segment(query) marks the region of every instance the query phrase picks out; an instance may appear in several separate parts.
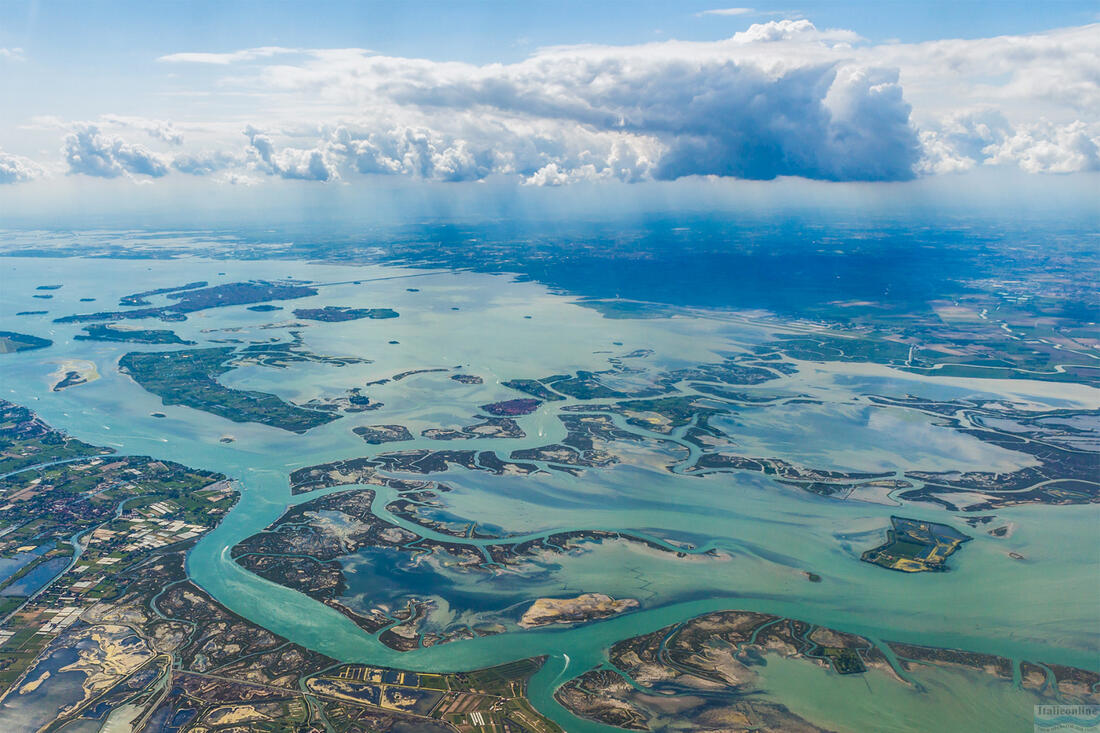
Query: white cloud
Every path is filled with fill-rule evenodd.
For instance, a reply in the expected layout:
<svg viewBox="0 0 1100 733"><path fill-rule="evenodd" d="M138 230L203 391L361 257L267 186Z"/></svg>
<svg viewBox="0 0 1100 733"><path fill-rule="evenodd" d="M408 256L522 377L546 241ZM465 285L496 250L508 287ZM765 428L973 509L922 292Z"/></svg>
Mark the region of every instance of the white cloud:
<svg viewBox="0 0 1100 733"><path fill-rule="evenodd" d="M754 13L754 9L745 7L731 7L729 8L721 8L705 10L695 14L698 16L706 16L710 15L719 16L735 16L746 15Z"/></svg>
<svg viewBox="0 0 1100 733"><path fill-rule="evenodd" d="M1080 120L1063 126L1044 122L1019 127L1010 135L984 148L982 152L987 156L990 164L1015 164L1028 173L1064 173L1100 170L1100 134Z"/></svg>
<svg viewBox="0 0 1100 733"><path fill-rule="evenodd" d="M223 65L272 57L278 55L300 53L299 49L271 46L273 47L259 47L223 53L197 52L187 52L165 55L158 58L159 62Z"/></svg>
<svg viewBox="0 0 1100 733"><path fill-rule="evenodd" d="M164 176L169 170L166 158L141 145L128 143L117 137L102 134L96 125L78 124L64 139L63 153L70 173L106 178L113 178L126 174L147 176L153 178Z"/></svg>
<svg viewBox="0 0 1100 733"><path fill-rule="evenodd" d="M265 66L254 81L279 94L311 98L322 104L383 107L410 122L412 118L425 120L427 132L395 143L410 149L379 158L368 146L358 155L378 158L386 172L397 169L427 177L427 162L446 148L462 159L452 160L453 178L467 180L473 168L486 166L473 152L489 131L506 131L520 122L554 124L559 147L572 150L578 140L610 136L631 138L647 150L647 173L659 179L691 175L722 175L762 179L791 175L831 180L874 180L910 178L917 157L918 138L908 123L909 111L892 71L851 66L839 58L825 56L831 49L860 41L852 31L818 30L806 20L758 24L720 44L662 43L631 47L561 47L543 50L519 64L479 66L377 56L350 49L312 55L300 64ZM497 146L506 154L514 152L508 145L525 143L507 133ZM607 157L578 163L603 171L612 165ZM812 46L814 55L790 58L788 50ZM468 119L476 114L477 124L457 130L456 118ZM565 160L543 160L528 175L552 162L563 171ZM761 46L769 47L767 59L755 56ZM456 141L466 141L466 153L454 147ZM648 155L660 147L659 159Z"/></svg>
<svg viewBox="0 0 1100 733"><path fill-rule="evenodd" d="M43 168L33 161L24 157L0 151L0 184L10 184L26 182L39 178L44 174Z"/></svg>
<svg viewBox="0 0 1100 733"><path fill-rule="evenodd" d="M132 128L144 131L153 138L175 145L182 145L184 138L182 133L170 122L159 120L154 120L138 117L114 115L107 114L101 117L101 122L123 128Z"/></svg>
<svg viewBox="0 0 1100 733"><path fill-rule="evenodd" d="M25 61L26 59L23 49L18 47L10 48L4 47L0 47L0 59L6 59L16 61Z"/></svg>
<svg viewBox="0 0 1100 733"><path fill-rule="evenodd" d="M71 171L100 176L138 175L156 178L170 171L243 183L267 176L317 181L396 175L435 181L470 181L505 176L527 185L562 185L579 181L635 181L709 175L757 179L791 176L825 180L893 180L1000 165L1040 174L1096 170L1100 126L1100 24L1022 36L875 45L846 29L818 29L811 21L787 19L758 24L715 42L668 41L629 46L584 45L543 48L518 63L481 65L383 56L361 49L254 48L224 53L182 53L161 57L160 61L232 67L208 88L232 107L221 120L170 123L151 113L148 117L105 115L93 124L39 119L35 123L69 130L64 152ZM151 136L152 150L127 139L138 132ZM731 15L747 9L725 8L710 15ZM191 86L211 83L205 74Z"/></svg>
<svg viewBox="0 0 1100 733"><path fill-rule="evenodd" d="M972 169L978 165L1000 165L1014 166L1030 173L1068 173L1100 170L1100 125L1091 125L1079 120L1060 124L1045 120L1014 125L997 109L986 109L952 116L921 133L924 155L918 170L924 173L945 173Z"/></svg>
<svg viewBox="0 0 1100 733"><path fill-rule="evenodd" d="M330 138L329 155L343 160L360 174L405 175L432 181L465 181L480 180L496 175L517 175L526 183L540 183L537 172L549 166L571 180L615 179L629 182L649 178L660 147L655 141L619 132L578 131L554 121L497 121L475 125L467 118L458 122L455 133L443 133L423 126L398 124L379 130L373 127L352 124L336 129Z"/></svg>
<svg viewBox="0 0 1100 733"><path fill-rule="evenodd" d="M226 151L210 150L204 150L193 153L178 154L172 161L171 166L176 170L190 175L201 176L208 175L231 168L243 166L247 160L245 156Z"/></svg>
<svg viewBox="0 0 1100 733"><path fill-rule="evenodd" d="M258 159L258 166L284 179L323 181L329 181L340 177L323 149L312 149L284 148L277 151L271 137L251 126L244 131L251 144L251 151Z"/></svg>
<svg viewBox="0 0 1100 733"><path fill-rule="evenodd" d="M858 53L863 58L875 57L882 64L901 69L900 78L919 122L955 114L967 109L989 107L998 108L1007 118L1034 121L1040 116L1055 118L1059 123L1086 116L1097 118L1100 102L1100 23L1033 34L976 39L952 39L913 44L889 44L862 49Z"/></svg>

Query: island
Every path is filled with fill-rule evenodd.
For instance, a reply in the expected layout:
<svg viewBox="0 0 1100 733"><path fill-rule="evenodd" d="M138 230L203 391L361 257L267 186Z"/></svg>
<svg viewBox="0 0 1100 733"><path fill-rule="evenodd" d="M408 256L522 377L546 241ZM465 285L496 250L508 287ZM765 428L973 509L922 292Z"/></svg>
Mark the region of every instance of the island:
<svg viewBox="0 0 1100 733"><path fill-rule="evenodd" d="M539 406L542 402L536 399L520 398L478 406L480 409L492 415L499 416L520 416L533 413Z"/></svg>
<svg viewBox="0 0 1100 733"><path fill-rule="evenodd" d="M52 340L27 334L9 331L0 331L0 354L13 353L49 347L53 343Z"/></svg>
<svg viewBox="0 0 1100 733"><path fill-rule="evenodd" d="M346 569L376 557L386 559L377 569L378 574L407 572L426 563L446 565L461 573L491 576L503 568L516 577L539 571L543 558L582 552L604 544L634 546L684 559L712 561L716 555L626 532L599 530L563 530L532 538L518 538L506 532L488 531L469 521L441 517L444 509L440 497L452 489L436 481L410 480L379 474L360 463L335 466L330 475L347 484L367 484L396 490L400 496L376 509L376 489L359 488L337 491L291 506L275 523L235 545L230 553L238 564L272 582L295 589L335 609L393 649L403 651L516 629L555 624L585 623L636 608L640 604L634 599L615 599L597 592L569 599L536 598L522 612L506 597L495 606L483 604L462 610L461 621L436 621L430 612L434 606L432 599L387 588L385 583L374 583L366 595L353 587L354 576ZM398 467L383 454L374 461L391 472Z"/></svg>
<svg viewBox="0 0 1100 733"><path fill-rule="evenodd" d="M638 607L638 601L634 599L614 599L606 594L596 593L588 593L572 598L539 598L526 610L518 623L523 629L554 624L563 624L582 623L619 614Z"/></svg>
<svg viewBox="0 0 1100 733"><path fill-rule="evenodd" d="M751 611L731 610L711 613L612 644L606 662L563 684L554 697L577 716L621 729L643 731L661 726L672 710L685 730L714 730L713 721L722 721L722 730L763 730L820 733L835 729L794 712L767 686L766 667L769 658L780 658L815 667L823 674L868 676L885 689L895 685L902 690L920 682L923 667L956 668L981 677L983 685L998 686L1007 693L1012 687L1015 661L993 655L888 642L880 645L864 637L795 619ZM1100 674L1085 670L1019 661L1020 686L1048 701L1096 704L1100 696L1095 690Z"/></svg>
<svg viewBox="0 0 1100 733"><path fill-rule="evenodd" d="M971 538L944 524L891 516L892 529L887 530L887 542L863 553L861 560L889 569L907 573L926 572L942 572L948 570L946 560Z"/></svg>
<svg viewBox="0 0 1100 733"><path fill-rule="evenodd" d="M292 282L275 282L258 280L203 287L192 288L197 282L184 287L150 291L123 298L123 305L144 306L147 302L144 296L161 293L174 302L168 305L139 307L129 310L69 315L54 320L59 323L110 321L129 319L157 318L168 321L185 320L186 314L213 308L250 304L273 300L295 299L316 295L318 291L312 287Z"/></svg>
<svg viewBox="0 0 1100 733"><path fill-rule="evenodd" d="M176 293L189 290L194 290L207 287L208 281L195 281L179 286L174 286L147 290L123 296L119 299L119 305L129 307L146 306L151 304L147 297Z"/></svg>
<svg viewBox="0 0 1100 733"><path fill-rule="evenodd" d="M345 306L326 306L321 308L303 309L297 309L293 311L295 316L302 319L326 322L339 322L363 319L385 319L396 318L400 315L394 310L387 308L353 308Z"/></svg>
<svg viewBox="0 0 1100 733"><path fill-rule="evenodd" d="M119 370L132 378L145 389L160 397L166 406L183 405L215 414L235 422L257 422L287 431L301 433L338 418L330 412L299 407L269 393L228 388L216 381L217 377L231 370L230 362L237 351L234 347L216 347L164 352L129 352L119 361Z"/></svg>
<svg viewBox="0 0 1100 733"><path fill-rule="evenodd" d="M109 324L93 324L82 328L85 333L75 335L73 339L78 340L125 342L152 344L168 344L193 345L197 342L182 339L174 332L170 330L124 328Z"/></svg>
<svg viewBox="0 0 1100 733"><path fill-rule="evenodd" d="M352 432L361 437L368 444L376 445L391 442L409 441L413 439L411 432L403 425L382 424L378 425L362 426L354 428Z"/></svg>
<svg viewBox="0 0 1100 733"><path fill-rule="evenodd" d="M85 360L69 359L62 362L52 376L56 381L51 390L56 392L93 381L99 378L98 370L93 362Z"/></svg>
<svg viewBox="0 0 1100 733"><path fill-rule="evenodd" d="M481 422L458 429L434 428L423 430L420 435L433 440L463 440L481 438L517 439L526 437L525 433L513 419L504 417L483 418Z"/></svg>

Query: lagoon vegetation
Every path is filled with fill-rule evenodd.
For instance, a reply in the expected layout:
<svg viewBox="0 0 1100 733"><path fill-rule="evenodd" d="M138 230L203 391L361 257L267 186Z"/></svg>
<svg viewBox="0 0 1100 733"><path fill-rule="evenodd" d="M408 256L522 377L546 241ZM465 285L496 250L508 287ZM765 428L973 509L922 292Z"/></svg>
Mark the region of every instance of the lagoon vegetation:
<svg viewBox="0 0 1100 733"><path fill-rule="evenodd" d="M183 405L215 414L235 422L257 422L293 432L303 432L336 419L335 415L322 411L302 408L287 402L274 395L257 391L232 389L217 382L217 377L231 370L229 363L236 352L232 346L164 352L132 352L123 356L119 364L119 370L130 376L145 389L161 397L165 405Z"/></svg>
<svg viewBox="0 0 1100 733"><path fill-rule="evenodd" d="M86 333L74 335L74 340L81 340L127 342L153 344L169 344L192 345L197 342L182 339L174 331L163 329L149 329L125 328L109 324L93 324L82 328Z"/></svg>
<svg viewBox="0 0 1100 733"><path fill-rule="evenodd" d="M363 319L384 319L397 318L399 314L394 310L387 308L355 308L344 306L327 306L322 308L300 309L294 309L294 315L301 319L325 322L339 322Z"/></svg>
<svg viewBox="0 0 1100 733"><path fill-rule="evenodd" d="M52 340L39 337L27 334L9 331L0 331L0 354L31 350L45 348L53 344Z"/></svg>

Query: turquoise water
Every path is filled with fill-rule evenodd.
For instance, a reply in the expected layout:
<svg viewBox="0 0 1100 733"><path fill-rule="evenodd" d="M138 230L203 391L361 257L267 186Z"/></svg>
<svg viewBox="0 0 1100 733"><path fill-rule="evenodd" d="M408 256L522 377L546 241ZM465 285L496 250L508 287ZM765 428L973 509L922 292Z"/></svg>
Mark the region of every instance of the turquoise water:
<svg viewBox="0 0 1100 733"><path fill-rule="evenodd" d="M519 440L480 439L447 444L423 439L387 446L368 446L350 431L356 424L401 423L413 430L468 425L477 405L517 395L498 382L609 366L606 357L648 347L654 354L636 365L651 370L701 363L770 338L777 327L715 313L642 320L606 319L568 298L504 276L429 272L413 279L372 279L411 274L404 270L281 262L246 262L3 259L2 328L51 337L51 349L4 356L3 396L37 410L43 419L87 441L226 473L244 486L241 503L191 553L187 567L194 580L229 608L305 646L345 660L429 670L465 670L544 653L552 658L531 684L532 701L572 731L598 728L572 720L551 698L556 685L598 663L609 644L712 610L741 608L785 615L879 639L946 646L1096 669L1100 643L1100 564L1095 543L1100 507L1017 507L996 512L1016 527L1011 537L996 540L976 529L947 574L903 575L858 562L859 553L880 541L892 513L962 526L955 517L932 506L830 501L751 473L685 477L663 469L680 454L666 442L631 446L622 465L573 477L559 473L514 478L455 469L435 477L454 489L443 496L448 514L514 533L541 533L584 528L633 531L679 543L714 544L720 556L679 559L634 544L608 543L548 562L537 580L518 585L442 567L415 579L382 571L364 554L357 592L395 598L405 594L432 597L432 580L498 611L517 597L599 592L640 599L640 611L575 628L520 631L403 653L390 650L331 608L249 573L230 560L228 548L276 520L289 505L314 496L291 497L286 476L298 467L391 450L417 447L512 450L553 443L565 435L552 404L517 420L529 436ZM52 317L115 307L120 294L204 279L213 283L291 275L328 285L315 297L285 303L286 310L260 314L236 307L206 311L166 326L191 339L286 337L287 329L260 326L293 319L292 308L331 305L396 308L400 319L310 325L301 329L307 347L316 353L367 358L372 364L240 368L222 378L226 385L268 391L293 400L341 396L346 389L412 369L454 367L485 378L482 385L459 385L447 373L424 374L364 390L384 408L347 416L300 436L256 424L235 423L184 407L166 407L114 368L122 353L163 347L72 341L79 324L52 324ZM922 377L872 365L800 365L799 374L742 391L808 395L826 404L746 409L719 420L743 452L826 468L893 471L1020 467L1028 458L946 431L923 415L869 405L866 393L950 398L976 396L1007 398L1042 405L1097 407L1100 392L1079 385ZM890 695L900 709L942 709L943 730L962 729L977 713L927 692L920 695L851 685L840 696L813 665L769 664L768 691L784 702L814 680L806 711L841 728L866 729L860 714ZM49 391L58 360L93 360L102 378L58 393ZM946 687L973 692L975 706L1000 709L1017 692L992 691L982 679L959 671ZM478 608L458 608L437 589L434 622L444 625ZM46 306L31 307L36 284L64 283ZM49 308L47 316L15 317L15 311ZM807 583L803 570L821 574L822 584Z"/></svg>

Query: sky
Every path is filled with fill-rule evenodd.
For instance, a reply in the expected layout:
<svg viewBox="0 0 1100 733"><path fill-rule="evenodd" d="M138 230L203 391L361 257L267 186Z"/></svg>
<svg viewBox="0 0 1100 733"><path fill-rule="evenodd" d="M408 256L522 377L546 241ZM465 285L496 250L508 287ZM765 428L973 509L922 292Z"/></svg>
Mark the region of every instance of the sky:
<svg viewBox="0 0 1100 733"><path fill-rule="evenodd" d="M359 194L374 205L469 197L471 185L496 196L574 187L583 194L557 195L557 200L692 198L703 188L713 197L767 194L835 197L835 190L971 192L1100 190L1100 2L783 2L736 6L710 2L232 2L26 2L9 0L0 6L0 215L165 208L180 202L347 202Z"/></svg>

